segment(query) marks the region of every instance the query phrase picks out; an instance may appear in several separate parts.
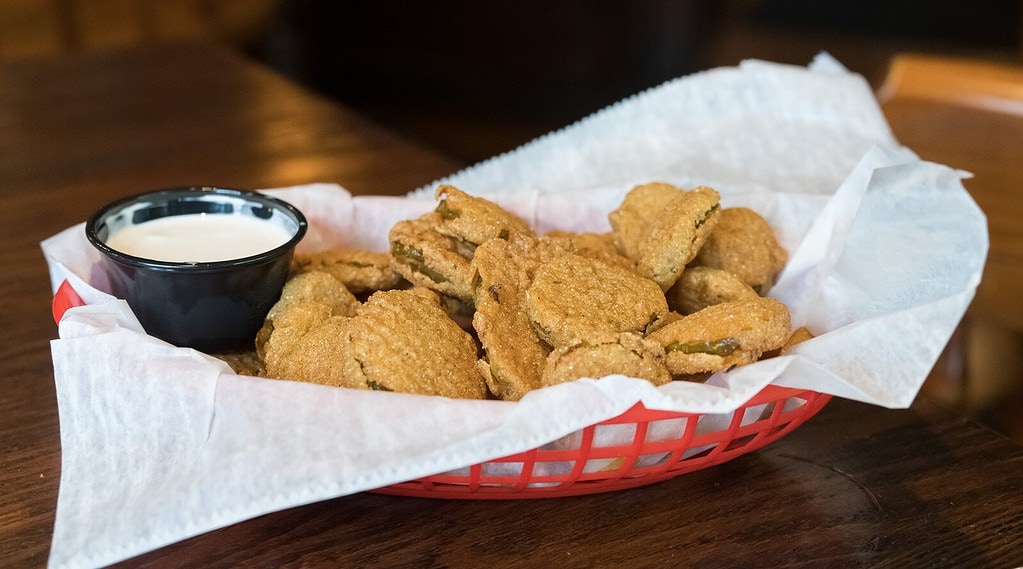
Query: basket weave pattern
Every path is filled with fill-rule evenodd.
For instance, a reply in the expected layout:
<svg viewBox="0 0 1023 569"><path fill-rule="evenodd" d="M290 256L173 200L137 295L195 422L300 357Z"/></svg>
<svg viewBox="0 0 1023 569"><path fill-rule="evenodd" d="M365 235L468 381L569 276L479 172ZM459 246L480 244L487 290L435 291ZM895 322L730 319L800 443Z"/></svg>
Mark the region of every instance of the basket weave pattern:
<svg viewBox="0 0 1023 569"><path fill-rule="evenodd" d="M830 395L806 390L768 386L747 403L728 415L706 415L650 410L638 404L619 416L589 427L548 445L452 472L435 475L378 489L378 493L422 497L471 499L510 499L582 495L642 486L722 463L760 448L786 435L815 414L830 400Z"/></svg>

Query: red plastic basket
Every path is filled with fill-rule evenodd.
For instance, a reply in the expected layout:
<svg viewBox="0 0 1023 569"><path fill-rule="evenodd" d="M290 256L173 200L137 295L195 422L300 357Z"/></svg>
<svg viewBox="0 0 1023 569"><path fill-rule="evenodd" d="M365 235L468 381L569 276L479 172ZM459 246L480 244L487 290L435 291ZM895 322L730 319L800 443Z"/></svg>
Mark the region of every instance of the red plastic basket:
<svg viewBox="0 0 1023 569"><path fill-rule="evenodd" d="M470 466L457 471L429 476L373 490L378 493L419 497L469 499L512 499L582 495L642 486L722 463L760 448L786 435L815 414L829 401L831 396L813 391L769 385L734 412L723 415L704 415L646 409L642 404L637 404L619 416L588 427L539 448ZM66 280L59 288L53 300L53 317L58 322L66 310L84 302Z"/></svg>
<svg viewBox="0 0 1023 569"><path fill-rule="evenodd" d="M474 465L456 472L435 475L378 489L378 493L422 497L476 499L508 499L571 496L618 490L646 485L721 463L761 448L787 434L818 412L830 399L830 395L806 390L769 386L727 417L651 410L638 404L619 416L586 428L543 447Z"/></svg>

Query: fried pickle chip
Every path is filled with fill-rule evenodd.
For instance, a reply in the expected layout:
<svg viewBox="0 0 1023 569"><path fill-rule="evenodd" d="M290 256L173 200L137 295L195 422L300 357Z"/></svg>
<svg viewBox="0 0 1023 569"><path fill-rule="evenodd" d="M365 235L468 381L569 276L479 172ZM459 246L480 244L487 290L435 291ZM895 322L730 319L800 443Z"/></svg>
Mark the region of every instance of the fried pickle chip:
<svg viewBox="0 0 1023 569"><path fill-rule="evenodd" d="M569 346L587 342L604 342L624 332L645 333L668 314L667 302L662 292L655 283L621 267L574 254L564 254L545 263L538 269L532 282L526 290L526 309L541 338L553 347Z"/></svg>
<svg viewBox="0 0 1023 569"><path fill-rule="evenodd" d="M806 327L802 326L795 329L783 345L776 349L765 352L761 358L764 359L786 354L798 345L815 337L813 333L809 331Z"/></svg>
<svg viewBox="0 0 1023 569"><path fill-rule="evenodd" d="M298 274L288 279L282 290L281 296L268 313L263 325L257 334L255 342L256 353L261 358L265 356L264 346L273 330L276 317L297 303L316 303L326 307L328 315L337 316L354 316L360 303L341 281L329 273L315 270Z"/></svg>
<svg viewBox="0 0 1023 569"><path fill-rule="evenodd" d="M566 252L572 252L584 257L596 259L631 270L635 270L635 262L620 253L615 245L613 235L609 233L601 234L587 232L583 233L577 233L562 231L552 231L545 234L540 238L541 242L549 245L552 249L557 248Z"/></svg>
<svg viewBox="0 0 1023 569"><path fill-rule="evenodd" d="M297 274L314 271L319 271L329 273L342 282L349 291L356 294L372 292L379 290L387 290L397 287L402 281L402 276L390 266L391 254L361 250L338 248L311 254L296 254L292 264L292 273Z"/></svg>
<svg viewBox="0 0 1023 569"><path fill-rule="evenodd" d="M684 375L725 370L734 366L747 364L757 360L763 353L780 347L789 337L791 326L789 313L785 305L775 299L759 298L728 302L710 306L666 325L649 335L649 339L658 342L665 350L667 366L673 375Z"/></svg>
<svg viewBox="0 0 1023 569"><path fill-rule="evenodd" d="M255 350L248 350L248 351L211 354L214 357L223 361L229 365L236 374L259 377L265 375L265 367L263 362Z"/></svg>
<svg viewBox="0 0 1023 569"><path fill-rule="evenodd" d="M617 209L609 213L608 218L612 228L613 242L620 253L634 261L639 259L641 246L648 236L652 222L660 217L668 204L682 193L682 190L670 184L656 182L637 186L629 191Z"/></svg>
<svg viewBox="0 0 1023 569"><path fill-rule="evenodd" d="M765 219L755 212L746 208L726 208L721 210L717 225L697 255L694 264L722 269L732 272L762 295L773 284L776 277L787 261L787 253L778 242L774 231Z"/></svg>
<svg viewBox="0 0 1023 569"><path fill-rule="evenodd" d="M442 220L440 213L432 212L415 219L399 221L390 229L389 236L391 247L391 267L415 285L427 288L445 295L468 301L472 299L470 259L472 252L464 250L464 246L458 239L439 233L438 228Z"/></svg>
<svg viewBox="0 0 1023 569"><path fill-rule="evenodd" d="M271 319L290 305L296 302L315 302L326 305L330 310L331 315L344 316L350 316L354 315L360 303L344 284L332 274L324 271L314 270L298 274L288 279L282 290L280 299L270 310L267 317Z"/></svg>
<svg viewBox="0 0 1023 569"><path fill-rule="evenodd" d="M540 379L550 348L541 341L525 309L525 292L541 259L542 253L536 240L523 236L512 236L509 240L497 239L491 240L478 247L472 262L475 286L475 312L473 316L473 326L486 354L478 365L492 393L500 399L517 400L533 389L540 387Z"/></svg>
<svg viewBox="0 0 1023 569"><path fill-rule="evenodd" d="M317 302L297 301L275 315L263 352L266 376L271 378L288 379L338 386L346 386L341 367L330 363L338 361L338 338L350 318L342 316L331 316L330 307Z"/></svg>
<svg viewBox="0 0 1023 569"><path fill-rule="evenodd" d="M478 246L493 238L507 239L512 235L534 236L534 232L526 222L492 202L486 199L470 195L450 185L440 185L435 192L439 202L435 212L442 218L436 229L441 233L466 242L473 247Z"/></svg>
<svg viewBox="0 0 1023 569"><path fill-rule="evenodd" d="M684 314L692 314L709 306L725 302L755 298L759 296L754 289L730 272L715 268L698 266L686 268L677 282L666 293L666 298L671 309Z"/></svg>
<svg viewBox="0 0 1023 569"><path fill-rule="evenodd" d="M471 337L448 318L440 307L438 297L430 291L415 289L378 292L371 296L353 318L331 316L324 305L311 302L298 302L277 316L274 329L266 345L266 375L270 377L352 388L402 392L461 398L480 399L486 396L486 387L476 367L476 346Z"/></svg>
<svg viewBox="0 0 1023 569"><path fill-rule="evenodd" d="M637 274L653 279L665 292L676 282L686 265L695 258L716 225L719 215L719 194L711 188L698 187L683 193L669 202L651 225L649 235L640 243L637 265Z"/></svg>
<svg viewBox="0 0 1023 569"><path fill-rule="evenodd" d="M780 349L782 355L786 353L796 346L815 337L813 333L809 331L806 327L801 326L793 331L793 332L789 338Z"/></svg>
<svg viewBox="0 0 1023 569"><path fill-rule="evenodd" d="M541 385L548 386L575 380L583 377L600 378L614 373L647 380L657 386L670 382L672 378L664 362L664 352L659 343L643 339L639 334L625 333L620 335L617 341L594 344L584 343L555 349L548 358L542 374Z"/></svg>
<svg viewBox="0 0 1023 569"><path fill-rule="evenodd" d="M486 395L486 386L476 366L477 357L476 346L471 336L451 320L439 305L439 298L431 292L423 293L422 289L375 292L348 323L337 340L342 346L340 360L330 364L342 366L349 386L384 391L393 391L469 399L483 399Z"/></svg>

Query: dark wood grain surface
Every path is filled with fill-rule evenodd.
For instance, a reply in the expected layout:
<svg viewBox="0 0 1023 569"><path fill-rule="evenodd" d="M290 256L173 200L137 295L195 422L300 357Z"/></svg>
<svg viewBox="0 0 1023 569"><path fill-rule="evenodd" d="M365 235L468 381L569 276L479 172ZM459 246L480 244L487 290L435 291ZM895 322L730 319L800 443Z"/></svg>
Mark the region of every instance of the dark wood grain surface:
<svg viewBox="0 0 1023 569"><path fill-rule="evenodd" d="M1014 567L1023 564L1023 446L920 400L911 410L886 410L835 399L817 416L775 445L720 466L643 488L593 496L523 501L444 501L361 494L270 514L190 539L125 562L126 567L260 566L425 567L686 567ZM82 220L110 199L153 188L196 183L255 188L319 181L340 183L355 193L402 193L460 168L456 162L417 146L230 53L194 45L0 66L0 182L4 269L0 274L3 322L0 348L0 567L36 567L46 563L54 517L60 470L59 426L48 343L57 333L49 315L49 284L38 241Z"/></svg>
<svg viewBox="0 0 1023 569"><path fill-rule="evenodd" d="M185 566L199 558L218 568L251 563L268 566L330 565L352 567L486 567L1016 567L1023 559L1023 449L1007 440L924 404L911 411L882 410L838 399L789 436L759 452L707 469L643 488L582 497L515 501L443 501L361 494L268 515L182 542L130 561L122 566ZM224 548L226 544L244 544L244 550Z"/></svg>

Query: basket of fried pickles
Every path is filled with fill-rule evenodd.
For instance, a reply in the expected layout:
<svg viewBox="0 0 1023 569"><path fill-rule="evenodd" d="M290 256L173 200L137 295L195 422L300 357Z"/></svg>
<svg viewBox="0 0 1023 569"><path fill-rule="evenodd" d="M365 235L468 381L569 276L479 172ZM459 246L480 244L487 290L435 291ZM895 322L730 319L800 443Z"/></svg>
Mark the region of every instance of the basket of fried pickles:
<svg viewBox="0 0 1023 569"><path fill-rule="evenodd" d="M101 565L265 513L364 491L442 498L509 499L577 495L635 487L722 463L776 441L809 420L834 396L890 408L908 407L961 319L979 283L988 247L986 219L962 185L963 171L921 160L894 140L867 82L824 56L807 68L751 61L686 77L638 94L564 129L400 197L354 195L331 183L262 190L295 205L310 221L282 294L245 353L209 354L169 344L147 334L127 304L114 296L80 224L44 241L60 335L51 343L56 397L60 408L62 468L50 563Z"/></svg>
<svg viewBox="0 0 1023 569"><path fill-rule="evenodd" d="M667 183L653 182L634 186L607 218L612 230L606 233L555 231L538 234L528 222L493 202L448 185L437 186L433 211L395 223L388 231L389 252L336 248L297 255L279 301L269 312L251 354L219 354L239 373L348 388L457 398L517 401L532 391L580 379L620 375L645 380L656 386L675 381L704 382L713 374L786 352L792 346L812 336L804 327L793 332L788 308L780 301L764 296L789 257L766 220L750 208L722 206L718 192L708 187L682 189ZM691 421L670 422L686 414L648 411L639 405L608 424L629 427L604 429L600 441L582 432L534 450L527 461L544 465L524 470L519 456L392 487L388 491L406 493L506 493L510 489L570 493L593 492L593 485L637 485L722 461L766 444L817 411L828 399L818 393L777 388L748 403L720 433L708 434L694 414ZM786 411L781 403L797 395L800 404ZM646 430L653 420L662 426L659 435Z"/></svg>

